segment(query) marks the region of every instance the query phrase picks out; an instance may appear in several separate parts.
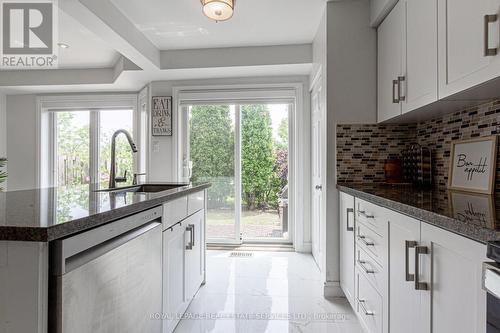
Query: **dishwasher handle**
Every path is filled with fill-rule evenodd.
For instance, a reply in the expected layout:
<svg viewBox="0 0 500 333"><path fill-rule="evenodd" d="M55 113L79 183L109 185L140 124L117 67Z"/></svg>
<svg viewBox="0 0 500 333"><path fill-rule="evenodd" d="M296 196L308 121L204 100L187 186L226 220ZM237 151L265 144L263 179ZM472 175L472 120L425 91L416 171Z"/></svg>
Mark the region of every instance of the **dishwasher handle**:
<svg viewBox="0 0 500 333"><path fill-rule="evenodd" d="M154 228L161 225L162 207L160 206L119 220L61 240L57 240L51 243L50 254L52 263L51 268L52 275L60 276L105 253L108 252Z"/></svg>

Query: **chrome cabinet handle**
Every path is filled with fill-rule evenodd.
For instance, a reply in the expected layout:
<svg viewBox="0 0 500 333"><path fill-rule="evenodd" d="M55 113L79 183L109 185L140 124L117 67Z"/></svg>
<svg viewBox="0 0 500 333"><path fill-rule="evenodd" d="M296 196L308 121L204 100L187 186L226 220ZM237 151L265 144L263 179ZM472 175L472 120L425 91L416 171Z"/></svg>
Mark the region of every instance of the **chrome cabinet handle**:
<svg viewBox="0 0 500 333"><path fill-rule="evenodd" d="M369 269L365 266L364 266L366 263L366 261L363 261L358 259L357 262L360 267L364 270L366 274L373 274L377 273L373 270Z"/></svg>
<svg viewBox="0 0 500 333"><path fill-rule="evenodd" d="M186 231L190 232L190 240L189 242L186 246L186 250L192 250L194 245L193 238L194 232L194 226L193 224L189 224L186 228Z"/></svg>
<svg viewBox="0 0 500 333"><path fill-rule="evenodd" d="M352 208L347 208L346 211L347 216L346 227L347 231L354 231L354 227L350 227L349 224L349 215L350 213L354 213L354 209Z"/></svg>
<svg viewBox="0 0 500 333"><path fill-rule="evenodd" d="M358 235L358 239L366 246L374 246L375 244L373 242L369 241L366 240L366 236L360 235Z"/></svg>
<svg viewBox="0 0 500 333"><path fill-rule="evenodd" d="M498 15L496 14L492 14L494 15L485 15L484 18L484 56L493 56L497 55L497 48L490 48L489 45L489 29L490 23L495 23L498 19Z"/></svg>
<svg viewBox="0 0 500 333"><path fill-rule="evenodd" d="M397 104L399 103L399 101L396 97L396 87L398 84L398 80L393 80L392 83L392 103ZM399 88L398 89L399 91Z"/></svg>
<svg viewBox="0 0 500 333"><path fill-rule="evenodd" d="M195 241L195 234L196 234L195 232L196 228L195 230L195 226L196 225L192 224L190 225L192 230L191 235L191 243L193 247L196 246Z"/></svg>
<svg viewBox="0 0 500 333"><path fill-rule="evenodd" d="M358 302L360 306L365 314L365 315L369 316L373 316L375 314L371 311L367 310L366 306L365 305L366 301L361 299L358 299Z"/></svg>
<svg viewBox="0 0 500 333"><path fill-rule="evenodd" d="M358 211L358 214L368 219L373 219L374 217L374 215L370 215L366 214L366 211Z"/></svg>
<svg viewBox="0 0 500 333"><path fill-rule="evenodd" d="M405 280L408 281L414 281L415 277L415 275L409 273L409 250L410 248L414 248L417 246L417 242L415 241L410 241L406 240L405 243Z"/></svg>
<svg viewBox="0 0 500 333"><path fill-rule="evenodd" d="M406 81L405 80L405 76L398 76L398 80L397 78L398 84L398 101L405 101L405 97L406 96L402 95L402 82Z"/></svg>
<svg viewBox="0 0 500 333"><path fill-rule="evenodd" d="M421 282L419 278L420 273L419 270L420 261L419 259L421 254L428 254L428 248L425 246L416 246L415 249L415 289L418 290L428 290L428 284L424 282Z"/></svg>

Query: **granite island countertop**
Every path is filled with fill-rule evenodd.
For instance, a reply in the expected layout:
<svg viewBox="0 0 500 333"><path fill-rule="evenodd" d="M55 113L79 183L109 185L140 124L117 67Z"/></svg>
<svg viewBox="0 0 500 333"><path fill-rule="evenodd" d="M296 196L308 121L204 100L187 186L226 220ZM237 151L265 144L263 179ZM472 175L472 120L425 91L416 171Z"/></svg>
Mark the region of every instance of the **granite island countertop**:
<svg viewBox="0 0 500 333"><path fill-rule="evenodd" d="M209 183L188 184L176 183L161 183L167 185L182 185L175 188L160 192L153 193L131 192L103 192L95 191L96 185L87 185L0 192L0 240L47 242L81 232L160 205L166 202L210 187Z"/></svg>
<svg viewBox="0 0 500 333"><path fill-rule="evenodd" d="M490 241L500 241L500 193L493 195L484 195L467 192L453 191L444 188L422 189L407 185L395 185L372 183L338 183L337 188L341 191L372 203L398 212L482 243Z"/></svg>

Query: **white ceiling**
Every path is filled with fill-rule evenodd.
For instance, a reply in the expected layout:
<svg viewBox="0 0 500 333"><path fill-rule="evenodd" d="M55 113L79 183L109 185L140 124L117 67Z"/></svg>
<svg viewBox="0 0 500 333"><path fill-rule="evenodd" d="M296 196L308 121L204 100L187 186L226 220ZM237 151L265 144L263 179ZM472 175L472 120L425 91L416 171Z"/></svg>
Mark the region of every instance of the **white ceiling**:
<svg viewBox="0 0 500 333"><path fill-rule="evenodd" d="M58 28L59 40L57 41L70 45L68 49L59 48L59 68L101 68L112 67L119 57L118 53L97 36L91 32L72 17L59 9L58 24Z"/></svg>
<svg viewBox="0 0 500 333"><path fill-rule="evenodd" d="M209 19L202 14L200 0L111 0L124 14L131 21L161 50L178 49L274 45L308 43L312 42L320 21L325 5L325 0L236 0L234 16L230 20L217 23Z"/></svg>

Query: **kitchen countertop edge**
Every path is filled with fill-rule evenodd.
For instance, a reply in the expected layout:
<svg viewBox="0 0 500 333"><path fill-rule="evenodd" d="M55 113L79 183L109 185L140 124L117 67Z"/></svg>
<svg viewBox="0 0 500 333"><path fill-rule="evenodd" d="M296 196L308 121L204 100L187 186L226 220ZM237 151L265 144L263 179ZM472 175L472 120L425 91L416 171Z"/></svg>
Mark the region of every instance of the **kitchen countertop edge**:
<svg viewBox="0 0 500 333"><path fill-rule="evenodd" d="M0 241L42 242L48 242L62 238L88 230L120 219L158 206L169 201L203 190L210 187L211 183L201 183L203 184L190 185L186 188L176 189L175 193L170 190L162 192L158 192L156 197L151 198L147 200L93 215L46 227L24 227L0 226Z"/></svg>
<svg viewBox="0 0 500 333"><path fill-rule="evenodd" d="M410 205L390 199L355 188L351 185L345 184L337 184L337 189L342 192L391 210L440 228L481 243L485 244L490 241L500 240L500 231L486 228L471 224L467 224L457 219L439 214L422 208Z"/></svg>

